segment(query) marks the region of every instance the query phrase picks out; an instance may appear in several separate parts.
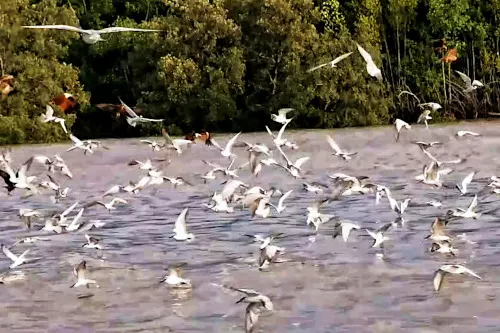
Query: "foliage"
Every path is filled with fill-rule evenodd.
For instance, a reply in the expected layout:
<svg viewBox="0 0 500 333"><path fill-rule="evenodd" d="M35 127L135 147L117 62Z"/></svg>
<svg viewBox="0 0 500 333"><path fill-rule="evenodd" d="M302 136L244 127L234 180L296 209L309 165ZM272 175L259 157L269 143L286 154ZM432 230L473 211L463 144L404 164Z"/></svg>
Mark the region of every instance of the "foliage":
<svg viewBox="0 0 500 333"><path fill-rule="evenodd" d="M415 98L399 92L406 90L416 93L421 102L439 102L444 107L432 116L436 120L485 117L490 112L499 112L500 92L497 77L500 67L500 0L135 0L13 0L2 2L0 14L0 74L14 74L14 92L0 98L0 143L56 141L67 137L57 124L43 124L37 119L53 97L63 92L70 92L78 102L77 115L62 115L73 132L80 137L118 137L159 133L159 125L130 127L123 117L116 118L114 113L97 109L97 103L118 103L118 96L132 107L137 106L144 116L164 119L163 125L174 135L205 129L215 131L262 130L270 121L270 114L283 107L294 107L292 127L317 128L387 124L397 117L414 122L421 111ZM29 24L65 24L95 29L111 26L139 27L164 30L158 33L119 33L102 35L106 41L87 46L74 32L50 30L25 30L19 26ZM383 72L383 83L370 77L354 42L363 46ZM454 70L458 70L484 83L485 87L470 93L463 93L464 84ZM441 62L444 53L436 47L444 37L448 49L458 48L458 60L448 65ZM353 53L334 68L327 66L312 72L306 70L348 52Z"/></svg>

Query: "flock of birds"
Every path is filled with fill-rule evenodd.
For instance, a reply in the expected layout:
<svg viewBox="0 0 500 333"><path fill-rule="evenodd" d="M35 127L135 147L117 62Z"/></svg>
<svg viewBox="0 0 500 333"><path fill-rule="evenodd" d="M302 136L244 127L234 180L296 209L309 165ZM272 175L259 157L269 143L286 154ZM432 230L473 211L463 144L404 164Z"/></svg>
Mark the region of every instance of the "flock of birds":
<svg viewBox="0 0 500 333"><path fill-rule="evenodd" d="M222 147L209 132L195 133L184 138L172 139L166 131L162 131L164 141L140 140L155 152L166 150L182 155L195 140L202 140L209 148L219 150L223 162L219 164L204 160L209 170L199 177L204 183L216 180L220 176L226 178L220 191L214 193L205 207L217 213L232 213L238 206L249 210L250 215L266 218L272 213L281 214L286 210L286 200L294 190L283 192L276 188L265 189L259 186L252 187L239 179L238 172L247 167L253 177L257 177L265 168L278 168L295 179L304 179L303 166L310 160L311 156L304 156L294 160L289 157L289 150L299 150L298 144L285 136L285 129L293 118L286 118L293 108L285 108L271 115L271 120L282 125L277 135L265 126L272 140L273 148L261 143L238 142L241 132L235 135ZM377 256L383 258L384 245L390 238L386 235L393 229L405 222L404 215L410 204L410 199L398 202L389 187L371 182L368 178L337 173L329 176L332 184L310 183L302 182L303 190L320 195L320 199L307 208L306 224L316 230L329 221L335 222L332 237L341 236L344 242L348 241L350 233L354 230L361 231L361 226L321 212L324 204L340 200L345 196L374 194L376 204L387 198L389 208L397 214L396 222L384 224L376 230L364 229L373 240L372 247L381 249ZM134 160L128 163L147 173L136 182L113 186L101 196L113 196L109 203L99 200L86 203L74 215L70 216L80 203L76 202L62 212L48 215L43 211L26 208L19 209L19 216L26 228L32 228L39 219L43 220L42 230L48 233L86 232L94 228L99 228L104 225L96 221L86 223L81 220L84 212L94 206L101 206L109 211L119 209L119 205L127 205L128 201L115 195L122 193L135 194L148 187L159 185L167 181L175 187L192 185L181 177L167 177L154 162L170 162L165 159L148 160L144 161ZM13 166L10 150L5 150L0 157L0 175L3 179L9 196L14 190L24 190L23 198L38 195L44 190L51 191L51 200L56 203L67 197L70 188L61 186L53 175L58 173L72 180L70 168L58 154L53 157L37 155L31 157L16 170ZM479 218L481 214L476 211L478 199L477 193L467 209L453 209L433 221L427 239L432 240L431 251L455 257L456 250L447 231L448 222L460 218ZM425 185L438 188L450 186L443 180L453 169L443 167L448 164L461 163L461 159L450 161L439 161L429 150L441 142L414 142L429 159L429 163L415 179ZM224 290L237 291L243 295L238 302L248 303L245 313L245 332L253 332L262 310L273 311L274 307L270 297L256 290L216 284ZM285 249L275 243L281 234L250 235L259 245L259 270L268 270L275 262L286 262L281 256ZM99 148L110 149L97 140L81 140L67 131L63 118L55 117L53 108L48 105L40 121L58 123L69 136L73 144L66 151L80 150L87 156ZM85 42L92 44L102 40L100 34L124 31L160 31L156 30L122 28L118 27L99 30L88 30L63 25L23 26L32 29L56 29L80 32ZM479 275L462 264L444 264L434 273L433 285L436 292L440 290L447 274L468 274L481 280ZM1 245L2 251L11 262L10 268L15 269L30 261L28 249L18 256L13 249L19 243L35 243L44 237L32 236L17 241L11 246ZM176 219L171 238L179 242L192 242L196 237L188 228L189 208L184 208ZM192 288L191 280L183 277L182 265L174 264L169 267L168 274L160 281L173 288ZM97 281L89 278L85 259L74 268L75 281L71 288L98 286ZM334 156L347 162L355 158L357 152L343 150L330 135L326 135L326 141ZM368 74L382 81L382 75L369 53L356 43L359 52L365 61ZM127 112L127 122L131 126L147 122L162 122L164 119L152 119L139 116L120 99L121 107ZM418 103L423 111L417 122L427 125L432 113L442 108L439 103ZM29 175L33 161L47 167L48 179L40 182L37 176ZM86 242L81 246L102 251L104 247L100 239L85 234ZM398 118L395 122L395 140L398 141L403 130L411 130L411 125ZM248 154L248 161L235 167L237 157L234 147L245 147ZM474 179L475 173L470 173L457 188L461 196L469 193L468 186ZM482 85L478 80L471 81L465 74L459 73L466 84L465 91L470 92ZM314 71L327 66L335 67L342 60L350 56L352 51L327 63L314 67L308 71ZM488 186L495 193L500 193L500 179L494 177ZM458 131L457 137L481 135L470 131ZM1 277L3 283L18 279L18 275ZM428 201L428 206L441 207L440 201Z"/></svg>

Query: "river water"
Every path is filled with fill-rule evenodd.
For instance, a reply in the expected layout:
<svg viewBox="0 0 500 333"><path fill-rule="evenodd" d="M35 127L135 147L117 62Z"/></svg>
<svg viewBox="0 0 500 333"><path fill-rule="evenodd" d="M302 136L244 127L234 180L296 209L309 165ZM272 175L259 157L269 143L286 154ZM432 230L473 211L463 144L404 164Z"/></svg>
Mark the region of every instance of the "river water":
<svg viewBox="0 0 500 333"><path fill-rule="evenodd" d="M356 176L368 176L373 181L393 188L393 195L399 202L408 197L412 199L404 225L389 231L384 260L376 257L371 238L364 229L374 229L397 218L385 198L376 206L373 194L351 196L325 205L321 211L360 224L362 229L353 231L347 243L331 237L333 223L323 225L317 234L306 226L306 209L317 197L302 190L302 180L295 179L279 168L265 167L259 177L252 178L247 167L241 170L240 179L251 185L294 190L286 203L287 209L279 215L273 210L269 218L251 217L248 211L236 208L234 214L216 213L203 206L214 191L222 188L222 178L205 185L196 175L209 171L203 160L222 163L226 161L216 149L199 144L193 145L180 156L170 155L171 163L163 169L166 175L184 177L195 185L174 188L168 183L146 189L135 195L119 194L131 204L110 212L98 206L85 209L83 221L96 219L106 222L105 226L87 233L102 240L105 246L102 252L81 247L85 242L84 231L54 235L39 231L43 221L36 222L32 230L25 230L17 215L20 207L60 212L77 200L83 203L99 198L110 186L138 180L144 173L135 166L126 166L131 159L164 158L166 152L154 152L136 139L105 141L110 150L100 150L86 157L81 151L64 152L70 144L13 147L13 158L16 166L35 154L61 154L74 174L72 181L56 173L56 178L71 189L68 198L55 205L44 194L21 200L21 191L17 190L10 196L2 194L0 203L1 215L0 240L8 245L27 235L46 235L50 240L12 247L17 255L29 248L31 261L17 268L25 274L26 279L2 285L0 299L3 332L243 332L245 304L235 304L240 295L219 288L212 283L259 290L273 300L275 312L261 314L256 332L498 332L500 325L500 303L496 298L499 288L499 218L494 210L498 206L496 195L481 195L478 211L492 211L477 220L461 219L448 224L449 233L457 237L454 245L459 250L456 258L429 252L430 243L425 238L434 217L445 213L448 208L467 207L475 192L481 191L500 166L500 131L496 122L478 123L429 127L413 126L411 131L404 131L396 144L392 127L319 131L289 131L284 135L300 144L297 151L285 150L292 160L304 156L312 156L304 166L304 181L328 182L328 174L340 172ZM471 171L477 172L469 193L461 197L455 188L434 189L413 179L429 161L416 145L411 144L412 140L441 141L445 145L430 149L439 160L466 158L465 163L449 166L455 170L445 179L457 184ZM288 262L275 264L267 271L259 271L256 262L258 247L245 234L265 233L284 232L275 242L287 250L283 256ZM439 294L434 292L432 281L434 271L443 263L463 263L482 276L482 280L467 276L448 276ZM159 283L169 265L185 261L184 276L192 280L193 290L173 290ZM189 207L188 228L197 237L190 243L177 242L170 237L176 217L184 207ZM72 270L82 259L86 259L90 277L98 281L100 288L69 288L75 280ZM333 156L325 140L325 134L331 134L342 148L360 153L347 163ZM273 143L265 132L240 135L240 141ZM484 136L458 138L453 135L462 128L480 132ZM30 174L46 179L44 167L34 162ZM8 275L10 262L3 254L0 258L0 270ZM235 148L238 158L236 164L245 162L248 153L242 148ZM442 200L441 209L426 205L428 200ZM219 135L217 141L224 145L229 136ZM463 232L474 245L458 238ZM92 297L79 299L80 295L91 293Z"/></svg>

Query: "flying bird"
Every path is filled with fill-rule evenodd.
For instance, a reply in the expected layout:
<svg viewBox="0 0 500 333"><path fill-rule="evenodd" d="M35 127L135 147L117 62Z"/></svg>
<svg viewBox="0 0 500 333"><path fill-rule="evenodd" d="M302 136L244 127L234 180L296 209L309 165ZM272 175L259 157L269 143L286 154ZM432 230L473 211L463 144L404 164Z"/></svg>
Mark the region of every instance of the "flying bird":
<svg viewBox="0 0 500 333"><path fill-rule="evenodd" d="M334 151L332 154L335 156L337 156L347 161L347 160L351 160L353 158L350 156L353 156L357 154L357 152L352 152L342 151L338 145L330 135L327 135L326 137L328 142L330 146Z"/></svg>
<svg viewBox="0 0 500 333"><path fill-rule="evenodd" d="M271 114L271 119L276 122L284 125L284 124L289 122L293 119L291 118L287 119L286 116L288 112L295 110L292 108L283 108L278 110L278 114Z"/></svg>
<svg viewBox="0 0 500 333"><path fill-rule="evenodd" d="M157 119L145 118L136 114L134 111L119 98L119 100L128 115L126 119L127 123L131 126L135 128L138 123L157 122L161 122L165 119Z"/></svg>
<svg viewBox="0 0 500 333"><path fill-rule="evenodd" d="M401 130L404 128L408 130L412 129L411 128L411 126L407 123L404 121L400 119L396 119L394 123L396 131L397 131L396 138L396 143L399 139Z"/></svg>
<svg viewBox="0 0 500 333"><path fill-rule="evenodd" d="M427 129L428 127L428 123L427 121L432 119L432 117L430 115L431 111L429 110L424 110L421 114L417 120L417 123L421 123L424 122L426 127Z"/></svg>
<svg viewBox="0 0 500 333"><path fill-rule="evenodd" d="M54 116L54 112L53 108L49 105L47 105L46 108L46 113L41 115L44 123L50 122L52 121L56 123L59 123L65 133L69 133L68 132L65 125L65 119L57 117Z"/></svg>
<svg viewBox="0 0 500 333"><path fill-rule="evenodd" d="M353 53L351 52L349 52L338 57L329 62L322 64L319 65L309 69L307 72L311 72L328 65L333 68L338 66L335 65L340 62L342 60L348 57Z"/></svg>
<svg viewBox="0 0 500 333"><path fill-rule="evenodd" d="M369 75L376 78L380 81L382 81L382 75L381 71L375 64L372 59L371 55L362 47L357 43L356 43L358 50L366 63L366 69Z"/></svg>
<svg viewBox="0 0 500 333"><path fill-rule="evenodd" d="M484 86L480 81L476 80L471 81L470 77L469 77L465 74L459 71L455 70L459 75L464 82L466 86L464 90L463 89L464 93L469 93L480 87L484 87Z"/></svg>
<svg viewBox="0 0 500 333"><path fill-rule="evenodd" d="M434 288L436 292L440 290L443 284L444 278L447 273L452 274L462 274L466 273L481 280L481 277L471 270L466 267L462 265L456 264L445 264L440 267L435 273L433 278L433 282Z"/></svg>
<svg viewBox="0 0 500 333"><path fill-rule="evenodd" d="M51 29L64 30L76 32L81 34L84 42L88 44L94 44L100 41L106 41L100 36L103 34L121 32L158 32L163 30L151 29L128 28L124 27L110 27L99 30L87 29L89 30L82 29L77 27L66 25L37 25L33 26L22 26L23 28L34 29Z"/></svg>

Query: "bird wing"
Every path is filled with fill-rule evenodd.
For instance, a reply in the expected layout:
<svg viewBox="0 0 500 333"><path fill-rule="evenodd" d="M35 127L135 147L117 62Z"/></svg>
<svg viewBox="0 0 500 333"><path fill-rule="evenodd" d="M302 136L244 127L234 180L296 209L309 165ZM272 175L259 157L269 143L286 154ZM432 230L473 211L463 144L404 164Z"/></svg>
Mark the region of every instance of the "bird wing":
<svg viewBox="0 0 500 333"><path fill-rule="evenodd" d="M54 112L53 108L49 105L46 105L46 114L45 114L47 118L49 118L53 117Z"/></svg>
<svg viewBox="0 0 500 333"><path fill-rule="evenodd" d="M19 258L11 252L7 247L2 244L1 247L2 250L5 255L14 262Z"/></svg>
<svg viewBox="0 0 500 333"><path fill-rule="evenodd" d="M47 157L42 155L36 155L35 157L34 155L34 160L38 162L39 163L44 164L51 160Z"/></svg>
<svg viewBox="0 0 500 333"><path fill-rule="evenodd" d="M182 210L180 214L176 220L174 228L174 232L179 233L185 233L186 231L186 221L188 210L188 208L186 208Z"/></svg>
<svg viewBox="0 0 500 333"><path fill-rule="evenodd" d="M129 203L125 200L121 198L117 197L116 197L112 199L112 205L116 203L128 204Z"/></svg>
<svg viewBox="0 0 500 333"><path fill-rule="evenodd" d="M373 64L374 66L374 63L370 54L362 47L357 43L356 43L358 50L366 63L369 64Z"/></svg>
<svg viewBox="0 0 500 333"><path fill-rule="evenodd" d="M288 125L289 121L287 121L287 123L286 121L284 125L283 123L283 125L280 129L277 136L276 135L276 139L281 140L286 127Z"/></svg>
<svg viewBox="0 0 500 333"><path fill-rule="evenodd" d="M435 291L439 291L442 285L444 277L446 273L446 272L442 271L444 270L438 269L434 274L433 280L433 284Z"/></svg>
<svg viewBox="0 0 500 333"><path fill-rule="evenodd" d="M65 120L63 118L59 118L60 120L59 122L62 128L65 133L68 133L65 123Z"/></svg>
<svg viewBox="0 0 500 333"><path fill-rule="evenodd" d="M86 267L86 263L87 262L83 261L74 269L75 275L76 275L78 280L83 280L85 279Z"/></svg>
<svg viewBox="0 0 500 333"><path fill-rule="evenodd" d="M277 144L276 146L281 155L283 156L287 163L287 165L291 165L292 164L281 148L281 146L280 148Z"/></svg>
<svg viewBox="0 0 500 333"><path fill-rule="evenodd" d="M33 159L33 157L32 157L29 159L24 163L22 165L18 171L18 178L24 179L27 177L27 173L31 166Z"/></svg>
<svg viewBox="0 0 500 333"><path fill-rule="evenodd" d="M96 205L100 205L104 207L106 205L103 202L99 201L94 201L90 202L84 206L84 208L88 208L93 206Z"/></svg>
<svg viewBox="0 0 500 333"><path fill-rule="evenodd" d="M65 216L69 214L78 204L80 202L76 201L73 205L66 209L61 215L61 216Z"/></svg>
<svg viewBox="0 0 500 333"><path fill-rule="evenodd" d="M231 151L232 147L236 141L236 140L241 133L242 132L240 132L235 135L228 141L226 145L226 149L229 151Z"/></svg>
<svg viewBox="0 0 500 333"><path fill-rule="evenodd" d="M249 154L249 163L251 172L254 173L254 171L258 163L258 155L260 154L253 151L250 151Z"/></svg>
<svg viewBox="0 0 500 333"><path fill-rule="evenodd" d="M77 145L81 145L82 143L82 141L72 134L70 134L70 138L75 146Z"/></svg>
<svg viewBox="0 0 500 333"><path fill-rule="evenodd" d="M127 105L120 99L122 98L118 98L121 104L125 110L130 116L134 118L138 118L138 115Z"/></svg>
<svg viewBox="0 0 500 333"><path fill-rule="evenodd" d="M88 34L88 31L82 29L77 27L66 25L40 25L36 26L22 26L23 28L38 29L52 29L65 30L72 31L80 33L84 33Z"/></svg>
<svg viewBox="0 0 500 333"><path fill-rule="evenodd" d="M212 138L211 137L210 141L212 144L213 145L222 151L224 149Z"/></svg>
<svg viewBox="0 0 500 333"><path fill-rule="evenodd" d="M153 142L149 140L148 140L143 139L139 141L142 143L154 144L153 143Z"/></svg>
<svg viewBox="0 0 500 333"><path fill-rule="evenodd" d="M470 87L472 85L471 80L467 75L459 71L456 70L454 71L458 73L461 78L465 83L467 87Z"/></svg>
<svg viewBox="0 0 500 333"><path fill-rule="evenodd" d="M97 31L101 34L107 33L122 32L128 32L126 31L135 32L158 32L163 30L151 29L129 28L125 27L124 27L109 27Z"/></svg>
<svg viewBox="0 0 500 333"><path fill-rule="evenodd" d="M276 137L272 132L267 125L265 127L267 131L269 134L270 135L274 138L276 138ZM285 126L288 124L286 123L283 125Z"/></svg>
<svg viewBox="0 0 500 333"><path fill-rule="evenodd" d="M332 59L331 63L332 68L333 66L341 61L346 58L350 56L353 52L348 52L350 53L346 53L339 56L333 60Z"/></svg>
<svg viewBox="0 0 500 333"><path fill-rule="evenodd" d="M300 169L303 164L307 162L310 158L309 156L305 157L302 157L296 160L294 164L294 166L295 168Z"/></svg>
<svg viewBox="0 0 500 333"><path fill-rule="evenodd" d="M386 232L392 225L391 223L388 223L384 225L378 229L377 228L377 233L380 233L378 232L382 233Z"/></svg>
<svg viewBox="0 0 500 333"><path fill-rule="evenodd" d="M470 173L463 179L462 184L462 188L464 188L469 185L472 181L473 178L475 174L474 170L473 172Z"/></svg>
<svg viewBox="0 0 500 333"><path fill-rule="evenodd" d="M327 62L311 68L307 70L307 72L311 72L323 67L331 64L331 62Z"/></svg>
<svg viewBox="0 0 500 333"><path fill-rule="evenodd" d="M332 149L337 153L341 153L341 149L340 148L334 140L330 135L326 135L327 141Z"/></svg>
<svg viewBox="0 0 500 333"><path fill-rule="evenodd" d="M281 196L278 202L278 206L281 207L283 207L283 203L286 198L294 191L292 190L290 190L288 191Z"/></svg>
<svg viewBox="0 0 500 333"><path fill-rule="evenodd" d="M193 143L192 141L183 139L176 139L172 140L173 144L178 146L185 145Z"/></svg>
<svg viewBox="0 0 500 333"><path fill-rule="evenodd" d="M473 199L467 210L469 211L473 211L477 206L478 202L477 194L476 194Z"/></svg>
<svg viewBox="0 0 500 333"><path fill-rule="evenodd" d="M278 110L279 117L280 116L285 117L287 113L290 113L288 112L295 110L292 108L282 108Z"/></svg>

